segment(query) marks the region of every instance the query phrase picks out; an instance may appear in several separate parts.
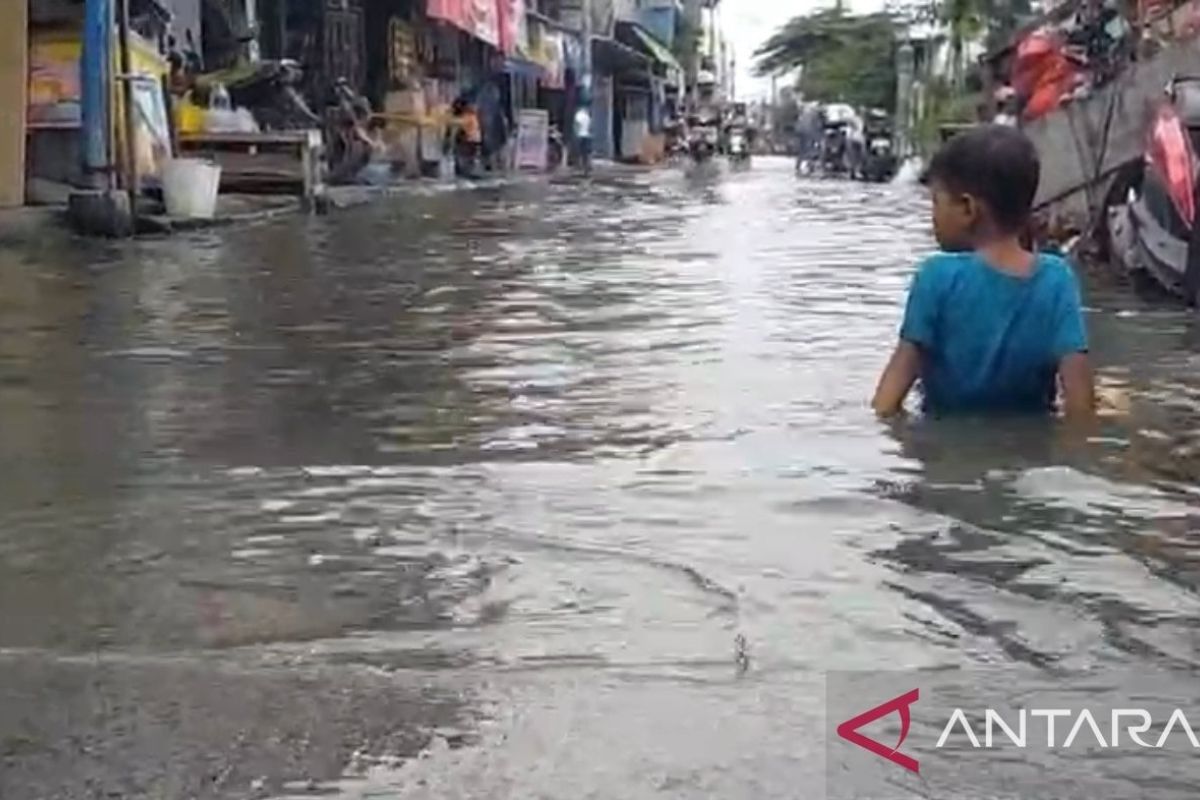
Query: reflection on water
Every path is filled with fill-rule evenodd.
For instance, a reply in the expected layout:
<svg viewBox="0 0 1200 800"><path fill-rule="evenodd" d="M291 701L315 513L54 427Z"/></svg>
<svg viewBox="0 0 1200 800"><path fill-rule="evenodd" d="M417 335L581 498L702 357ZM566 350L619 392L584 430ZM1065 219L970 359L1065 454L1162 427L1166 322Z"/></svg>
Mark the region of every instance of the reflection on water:
<svg viewBox="0 0 1200 800"><path fill-rule="evenodd" d="M821 674L830 669L1020 663L1042 668L1196 665L1195 491L1187 483L1199 386L1186 315L1096 286L1089 317L1110 415L1091 442L1068 440L1051 422L875 422L864 404L893 336L908 275L930 241L919 189L795 180L787 163L762 161L749 173L698 178L663 172L581 185L531 186L416 201L123 248L73 244L8 258L0 277L0 708L0 795L18 797L90 786L128 796L244 797L250 791L300 795L343 774L345 796L478 797L787 797L822 770Z"/></svg>

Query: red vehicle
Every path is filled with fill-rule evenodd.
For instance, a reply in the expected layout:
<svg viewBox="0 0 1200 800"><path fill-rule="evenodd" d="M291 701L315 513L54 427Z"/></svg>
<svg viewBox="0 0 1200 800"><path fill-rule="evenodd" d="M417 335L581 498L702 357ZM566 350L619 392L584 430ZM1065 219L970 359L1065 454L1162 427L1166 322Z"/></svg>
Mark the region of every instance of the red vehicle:
<svg viewBox="0 0 1200 800"><path fill-rule="evenodd" d="M1200 82L1199 78L1175 78L1154 115L1148 135L1143 162L1131 166L1120 174L1110 194L1107 225L1109 252L1132 274L1145 274L1172 293L1195 305L1200 299L1200 232L1197 223L1197 188L1200 169L1196 155L1200 141Z"/></svg>

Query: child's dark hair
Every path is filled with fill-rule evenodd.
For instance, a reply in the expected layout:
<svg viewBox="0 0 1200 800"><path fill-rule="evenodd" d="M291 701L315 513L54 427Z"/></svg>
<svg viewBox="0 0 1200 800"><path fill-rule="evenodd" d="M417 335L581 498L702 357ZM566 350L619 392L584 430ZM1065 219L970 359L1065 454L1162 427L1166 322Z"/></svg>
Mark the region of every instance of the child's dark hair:
<svg viewBox="0 0 1200 800"><path fill-rule="evenodd" d="M969 194L981 200L987 207L995 224L1006 233L1018 232L1027 224L1036 195L1040 176L1040 165L1037 153L1031 141L1017 129L1009 126L988 124L975 127L955 136L936 153L926 173L927 182L936 182L951 192Z"/></svg>

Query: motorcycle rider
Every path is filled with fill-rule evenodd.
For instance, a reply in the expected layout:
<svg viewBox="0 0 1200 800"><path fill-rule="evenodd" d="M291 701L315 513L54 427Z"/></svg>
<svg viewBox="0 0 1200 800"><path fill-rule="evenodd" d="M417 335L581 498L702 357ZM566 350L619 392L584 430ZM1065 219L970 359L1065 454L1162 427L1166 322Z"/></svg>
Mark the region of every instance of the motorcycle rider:
<svg viewBox="0 0 1200 800"><path fill-rule="evenodd" d="M713 152L705 152L711 147L714 151L719 143L715 141L719 135L721 114L715 92L716 80L712 72L702 69L698 75L696 88L691 101L691 110L688 121L690 130L689 137L689 149L695 159L711 156Z"/></svg>

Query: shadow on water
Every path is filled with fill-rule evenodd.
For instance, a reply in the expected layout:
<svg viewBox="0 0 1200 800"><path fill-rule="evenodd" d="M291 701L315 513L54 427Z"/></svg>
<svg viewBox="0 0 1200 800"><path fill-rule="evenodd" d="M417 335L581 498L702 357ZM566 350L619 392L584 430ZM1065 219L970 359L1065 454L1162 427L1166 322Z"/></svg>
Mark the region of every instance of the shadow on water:
<svg viewBox="0 0 1200 800"><path fill-rule="evenodd" d="M930 246L925 198L914 188L796 180L790 162L763 159L746 173L669 171L422 199L124 248L45 244L0 272L0 677L0 796L80 795L80 786L131 797L296 794L347 771L370 776L337 789L339 796L468 797L793 797L795 785L821 779L821 677L827 670L1019 663L1057 671L1092 662L1187 667L1195 664L1195 495L1186 478L1199 386L1185 313L1095 286L1088 312L1109 415L1101 435L1069 444L1052 423L917 423L893 430L875 421L864 405L891 340L912 267Z"/></svg>

